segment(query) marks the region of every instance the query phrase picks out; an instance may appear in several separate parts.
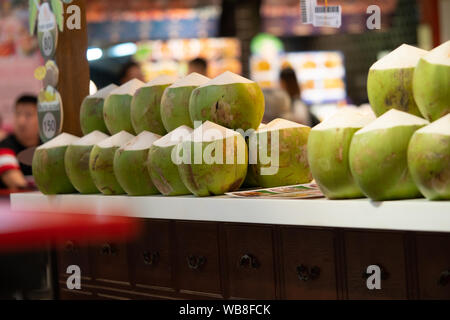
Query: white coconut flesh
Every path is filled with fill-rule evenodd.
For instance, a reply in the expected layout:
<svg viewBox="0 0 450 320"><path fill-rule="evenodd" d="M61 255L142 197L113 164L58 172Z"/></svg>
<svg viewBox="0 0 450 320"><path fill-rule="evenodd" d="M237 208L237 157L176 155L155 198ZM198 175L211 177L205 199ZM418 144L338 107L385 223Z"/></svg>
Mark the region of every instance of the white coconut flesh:
<svg viewBox="0 0 450 320"><path fill-rule="evenodd" d="M217 85L225 85L237 83L241 83L248 84L253 83L255 82L248 79L234 73L227 71L213 79L207 82L200 86L200 88L208 86Z"/></svg>
<svg viewBox="0 0 450 320"><path fill-rule="evenodd" d="M172 131L164 136L153 143L155 146L162 147L168 147L176 145L181 142L185 140L188 140L193 131L193 129L187 126L183 125Z"/></svg>
<svg viewBox="0 0 450 320"><path fill-rule="evenodd" d="M414 68L417 64L421 57L422 57L428 53L428 51L414 47L409 45L403 44L376 62L371 66L370 70L382 70L393 69Z"/></svg>
<svg viewBox="0 0 450 320"><path fill-rule="evenodd" d="M203 85L211 80L211 79L200 74L194 72L183 78L173 83L169 88L190 87L197 87Z"/></svg>
<svg viewBox="0 0 450 320"><path fill-rule="evenodd" d="M178 78L174 76L165 75L161 75L146 83L144 86L147 87L157 86L170 85L177 81L178 79Z"/></svg>
<svg viewBox="0 0 450 320"><path fill-rule="evenodd" d="M418 130L417 133L432 134L437 134L441 135L450 136L450 114L447 114L447 115L437 120L429 125Z"/></svg>
<svg viewBox="0 0 450 320"><path fill-rule="evenodd" d="M96 144L98 147L103 148L121 147L135 137L135 136L125 131L120 131L120 132Z"/></svg>
<svg viewBox="0 0 450 320"><path fill-rule="evenodd" d="M85 136L81 138L77 141L72 144L72 145L77 146L91 146L96 144L108 138L109 138L109 136L102 132L96 130Z"/></svg>
<svg viewBox="0 0 450 320"><path fill-rule="evenodd" d="M139 135L132 139L120 148L123 150L128 151L145 150L150 148L155 141L161 138L159 135L152 133L148 131L144 131L139 134Z"/></svg>
<svg viewBox="0 0 450 320"><path fill-rule="evenodd" d="M115 89L110 92L110 95L129 95L133 96L137 90L144 86L146 84L145 83L137 79L132 79L119 87Z"/></svg>
<svg viewBox="0 0 450 320"><path fill-rule="evenodd" d="M95 98L106 99L107 96L114 90L118 88L118 86L114 84L111 84L107 86L98 91L94 94L88 97L91 98Z"/></svg>
<svg viewBox="0 0 450 320"><path fill-rule="evenodd" d="M426 120L421 118L405 112L400 111L395 109L392 109L385 113L377 119L358 131L355 135L359 135L367 132L397 127L408 126L422 126L430 123Z"/></svg>
<svg viewBox="0 0 450 320"><path fill-rule="evenodd" d="M37 148L36 150L48 149L66 146L70 145L74 143L78 140L80 139L80 138L70 134L66 133L61 133L61 134Z"/></svg>
<svg viewBox="0 0 450 320"><path fill-rule="evenodd" d="M428 54L426 54L423 58L423 59L432 64L437 64L441 65L450 66L450 40L431 50Z"/></svg>
<svg viewBox="0 0 450 320"><path fill-rule="evenodd" d="M223 140L229 138L240 135L238 132L232 130L216 124L207 120L204 124L194 130L193 130L192 134L187 139L194 142L211 142L219 140Z"/></svg>
<svg viewBox="0 0 450 320"><path fill-rule="evenodd" d="M39 7L39 12L38 19L41 21L55 21L55 17L50 8L49 4L45 2Z"/></svg>
<svg viewBox="0 0 450 320"><path fill-rule="evenodd" d="M276 131L283 129L296 128L302 128L307 126L291 121L279 118L270 122L261 128L262 127L258 128L257 132L259 133L263 132Z"/></svg>
<svg viewBox="0 0 450 320"><path fill-rule="evenodd" d="M343 108L338 111L332 116L315 126L312 130L315 131L323 131L331 129L344 128L361 128L367 125L376 119L376 117L373 113L361 112L354 108Z"/></svg>

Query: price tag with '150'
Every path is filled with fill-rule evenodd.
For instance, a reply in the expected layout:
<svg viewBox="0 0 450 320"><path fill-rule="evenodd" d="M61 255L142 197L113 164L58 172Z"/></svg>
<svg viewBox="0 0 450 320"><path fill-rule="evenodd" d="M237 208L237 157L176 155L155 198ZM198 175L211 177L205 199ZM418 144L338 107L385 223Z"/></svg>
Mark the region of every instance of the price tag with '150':
<svg viewBox="0 0 450 320"><path fill-rule="evenodd" d="M40 136L42 141L45 142L50 140L62 132L63 116L62 102L60 94L53 87L49 86L39 93L38 102L38 116Z"/></svg>

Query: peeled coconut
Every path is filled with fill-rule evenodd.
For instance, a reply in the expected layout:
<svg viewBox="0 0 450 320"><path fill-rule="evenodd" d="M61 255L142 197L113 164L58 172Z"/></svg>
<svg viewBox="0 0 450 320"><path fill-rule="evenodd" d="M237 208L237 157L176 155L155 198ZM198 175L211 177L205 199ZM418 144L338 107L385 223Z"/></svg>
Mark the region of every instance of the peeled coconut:
<svg viewBox="0 0 450 320"><path fill-rule="evenodd" d="M130 110L133 97L137 90L145 84L143 82L137 79L133 79L110 92L110 94L105 100L103 113L106 126L112 135L118 133L122 130L134 134L135 130L133 129Z"/></svg>
<svg viewBox="0 0 450 320"><path fill-rule="evenodd" d="M192 73L187 76L177 81L165 90L161 100L161 116L162 122L167 132L169 132L183 125L193 128L194 127L189 114L189 102L192 91L196 88L210 81L210 79L197 73Z"/></svg>
<svg viewBox="0 0 450 320"><path fill-rule="evenodd" d="M190 115L192 122L208 120L231 129L241 129L246 130L252 128L256 130L262 121L265 106L264 101L264 96L261 89L258 84L231 72L227 71L192 91L189 106Z"/></svg>
<svg viewBox="0 0 450 320"><path fill-rule="evenodd" d="M172 156L177 150L176 146L180 143L188 138L192 133L193 129L187 126L181 126L154 142L149 151L148 156L148 169L151 178L155 186L163 195L170 196L183 195L192 193L185 186L180 177L176 163L172 160Z"/></svg>
<svg viewBox="0 0 450 320"><path fill-rule="evenodd" d="M115 154L114 159L114 170L115 176L121 187L129 196L139 196L155 194L159 193L157 189L152 182L147 169L147 164L148 152L153 143L160 138L160 136L147 131L143 131L137 136L118 149Z"/></svg>
<svg viewBox="0 0 450 320"><path fill-rule="evenodd" d="M161 75L147 83L138 90L134 96L131 106L131 118L133 127L136 133L139 133L145 130L161 135L163 135L167 133L161 118L161 100L165 89L174 83L177 79L176 77L165 75Z"/></svg>
<svg viewBox="0 0 450 320"><path fill-rule="evenodd" d="M282 119L275 119L262 128L257 130L254 134L250 136L249 146L250 152L250 168L260 187L273 187L277 186L301 184L310 182L312 178L308 163L307 152L307 146L308 138L311 128L294 122Z"/></svg>
<svg viewBox="0 0 450 320"><path fill-rule="evenodd" d="M354 134L375 119L374 113L364 113L355 108L345 108L340 110L335 114L313 128L310 133L308 141L308 160L312 175L321 190L327 198L332 199L358 198L364 196L352 177L349 164L349 151L351 142Z"/></svg>
<svg viewBox="0 0 450 320"><path fill-rule="evenodd" d="M195 129L189 138L177 146L177 154L179 158L177 163L180 176L183 183L188 188L190 192L197 196L201 196L220 195L238 189L242 184L246 176L247 168L248 154L245 139L240 133L226 128L206 120L204 124Z"/></svg>
<svg viewBox="0 0 450 320"><path fill-rule="evenodd" d="M415 132L410 142L408 150L408 164L411 175L414 181L423 195L430 200L450 200L450 114L447 115L427 126Z"/></svg>
<svg viewBox="0 0 450 320"><path fill-rule="evenodd" d="M413 88L415 101L424 117L431 121L434 121L449 113L450 113L450 40L449 40L431 51L422 57L419 61L414 73Z"/></svg>
<svg viewBox="0 0 450 320"><path fill-rule="evenodd" d="M104 104L105 100L112 91L118 88L115 84L110 84L110 85L100 90L93 95L87 96L83 101L80 110L80 119L81 129L84 135L86 135L92 132L97 130L102 132L108 134L109 132L105 124L103 112Z"/></svg>
<svg viewBox="0 0 450 320"><path fill-rule="evenodd" d="M115 177L114 168L114 160L115 152L129 141L135 137L126 131L122 131L94 145L90 155L89 164L89 168L92 179L95 185L99 191L106 195L111 195L124 194L125 192Z"/></svg>
<svg viewBox="0 0 450 320"><path fill-rule="evenodd" d="M409 172L407 162L407 151L410 140L415 131L428 124L428 121L413 115L393 109L387 112L377 119L354 134L350 147L349 159L351 172L357 184L363 193L368 197L376 201L413 198L420 197L420 193L413 181Z"/></svg>
<svg viewBox="0 0 450 320"><path fill-rule="evenodd" d="M416 115L421 117L422 115L417 106L413 96L413 86L412 88L414 70L421 57L429 52L409 45L404 44L399 47L372 65L369 71L367 83L367 89L369 101L374 112L378 117L390 109L396 109Z"/></svg>
<svg viewBox="0 0 450 320"><path fill-rule="evenodd" d="M64 163L64 159L66 151L69 145L77 141L80 138L67 133L63 133L37 148L36 147L32 162L32 170L36 185L43 194L56 194L73 193L75 190L66 173Z"/></svg>
<svg viewBox="0 0 450 320"><path fill-rule="evenodd" d="M69 179L77 191L83 194L89 194L98 193L99 191L92 180L89 169L89 164L90 154L94 145L108 138L109 136L99 131L94 131L68 146L65 156L65 163L66 173Z"/></svg>

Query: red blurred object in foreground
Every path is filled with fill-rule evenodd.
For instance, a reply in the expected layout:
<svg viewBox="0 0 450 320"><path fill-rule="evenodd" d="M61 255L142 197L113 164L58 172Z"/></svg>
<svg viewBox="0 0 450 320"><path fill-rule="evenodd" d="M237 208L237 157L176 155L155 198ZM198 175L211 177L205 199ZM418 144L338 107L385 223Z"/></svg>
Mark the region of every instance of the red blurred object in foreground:
<svg viewBox="0 0 450 320"><path fill-rule="evenodd" d="M26 249L44 246L50 241L56 244L71 240L81 242L92 242L106 240L125 241L135 236L138 231L138 225L132 219L124 217L120 217L120 212L111 212L111 216L92 214L77 214L75 209L68 212L60 212L56 213L46 212L21 212L11 211L8 203L0 203L0 251L8 251L20 249Z"/></svg>

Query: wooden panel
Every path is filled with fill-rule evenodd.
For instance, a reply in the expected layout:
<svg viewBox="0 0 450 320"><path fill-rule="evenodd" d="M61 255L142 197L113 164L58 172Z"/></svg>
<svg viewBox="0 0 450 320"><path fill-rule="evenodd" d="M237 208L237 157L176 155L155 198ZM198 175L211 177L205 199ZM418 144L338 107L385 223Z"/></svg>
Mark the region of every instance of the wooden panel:
<svg viewBox="0 0 450 320"><path fill-rule="evenodd" d="M348 299L407 299L407 294L404 243L403 235L395 233L369 232L345 232L345 243L347 270L347 277ZM381 284L381 289L377 289L369 290L367 286L367 267L371 265L377 265L382 269Z"/></svg>
<svg viewBox="0 0 450 320"><path fill-rule="evenodd" d="M90 291L78 290L70 290L66 288L60 288L59 297L60 300L94 300L96 299L95 295L91 292Z"/></svg>
<svg viewBox="0 0 450 320"><path fill-rule="evenodd" d="M202 295L206 297L215 297L219 298L223 296L220 275L220 265L218 247L218 225L215 223L204 223L176 222L175 229L175 233L177 249L176 256L177 254L176 270L180 292L187 294Z"/></svg>
<svg viewBox="0 0 450 320"><path fill-rule="evenodd" d="M92 245L90 249L90 257L92 260L92 273L95 281L103 284L118 285L130 285L129 280L127 248L127 243L118 243L105 241L103 243Z"/></svg>
<svg viewBox="0 0 450 320"><path fill-rule="evenodd" d="M75 241L71 240L67 240L65 241L61 241L61 243L58 247L58 268L60 277L64 279L69 276L66 272L68 266L75 265L79 267L81 272L81 278L82 282L91 280L91 271L89 261L89 247L85 244L81 244Z"/></svg>
<svg viewBox="0 0 450 320"><path fill-rule="evenodd" d="M450 299L450 236L424 235L418 235L416 239L417 247L417 264L419 284L419 299Z"/></svg>
<svg viewBox="0 0 450 320"><path fill-rule="evenodd" d="M282 254L282 262L284 286L284 298L289 299L337 299L336 276L336 269L334 245L334 231L300 229L298 228L281 228Z"/></svg>
<svg viewBox="0 0 450 320"><path fill-rule="evenodd" d="M276 294L275 287L275 278L272 227L256 227L232 225L230 224L225 226L229 280L229 293L232 298L267 299L275 299Z"/></svg>

